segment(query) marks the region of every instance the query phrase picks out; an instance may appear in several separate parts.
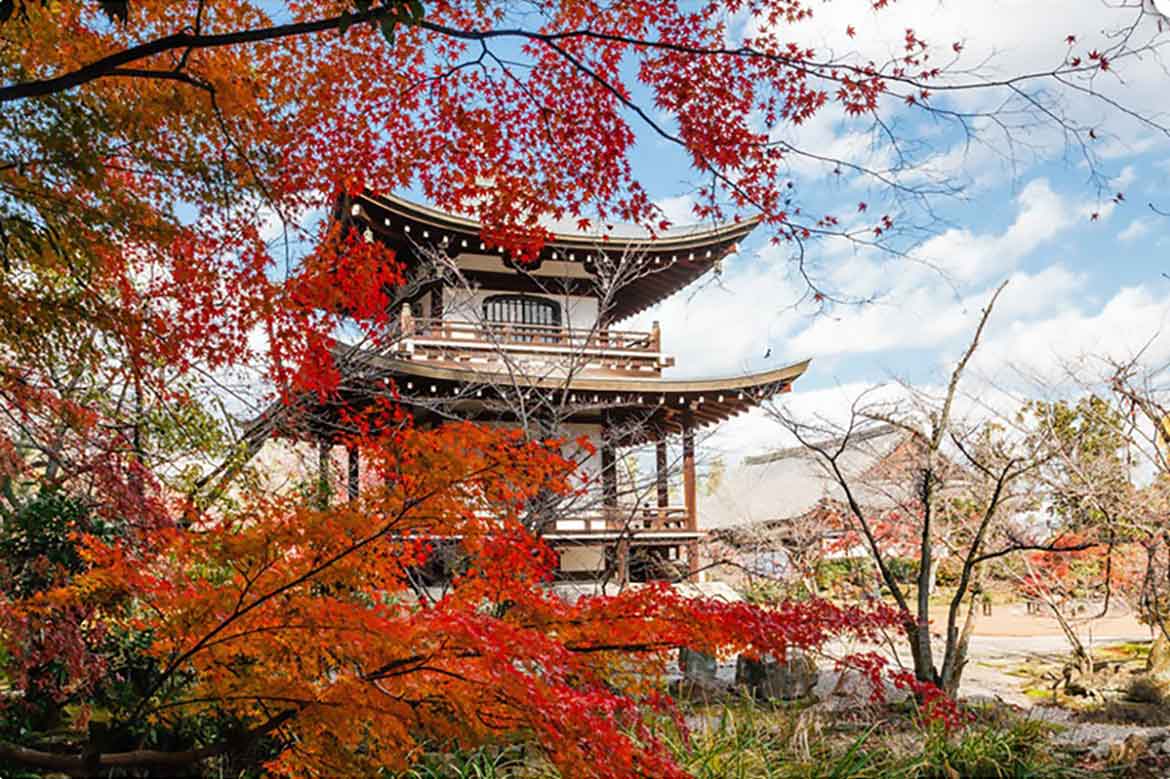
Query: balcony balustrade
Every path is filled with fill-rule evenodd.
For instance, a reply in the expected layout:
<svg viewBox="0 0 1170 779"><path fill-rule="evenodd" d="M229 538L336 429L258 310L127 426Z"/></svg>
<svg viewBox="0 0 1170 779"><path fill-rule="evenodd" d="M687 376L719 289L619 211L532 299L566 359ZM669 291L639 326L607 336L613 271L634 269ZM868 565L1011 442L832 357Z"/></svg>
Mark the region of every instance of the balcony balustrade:
<svg viewBox="0 0 1170 779"><path fill-rule="evenodd" d="M456 367L500 367L505 364L531 365L534 373L543 375L550 367L585 375L660 376L662 368L674 365L673 357L662 354L660 334L656 324L649 333L598 328L583 330L554 326L414 318L404 306L401 318L401 338L395 346L395 354L401 358Z"/></svg>
<svg viewBox="0 0 1170 779"><path fill-rule="evenodd" d="M574 513L557 519L554 527L544 530L548 534L566 534L575 535L596 534L601 535L628 534L636 538L657 533L675 534L693 531L687 509L682 506L614 506Z"/></svg>

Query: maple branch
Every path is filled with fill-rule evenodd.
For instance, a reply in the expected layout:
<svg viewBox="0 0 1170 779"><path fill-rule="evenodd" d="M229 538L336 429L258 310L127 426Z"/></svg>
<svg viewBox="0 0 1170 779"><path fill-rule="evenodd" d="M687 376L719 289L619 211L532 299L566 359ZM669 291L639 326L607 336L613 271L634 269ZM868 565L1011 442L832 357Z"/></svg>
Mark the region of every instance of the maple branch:
<svg viewBox="0 0 1170 779"><path fill-rule="evenodd" d="M30 767L54 771L62 771L78 775L91 775L102 769L131 768L148 766L163 767L176 767L190 764L215 756L236 752L248 746L257 739L272 732L296 715L300 708L293 708L282 711L261 724L241 734L202 748L174 752L144 749L130 751L72 755L37 750L7 742L0 742L0 759Z"/></svg>
<svg viewBox="0 0 1170 779"><path fill-rule="evenodd" d="M203 635L187 649L175 655L166 665L141 699L130 719L135 719L143 710L151 699L185 662L206 649L213 640L246 615L273 599L310 581L339 562L382 539L412 511L444 490L487 474L499 464L492 463L412 498L405 499L400 509L372 533L349 544L338 551L313 564L306 570L266 592L256 595L254 599L222 618L217 625Z"/></svg>
<svg viewBox="0 0 1170 779"><path fill-rule="evenodd" d="M211 91L210 85L178 69L168 70L159 70L139 68L115 68L107 74L112 77L121 77L151 80L166 80L179 82L194 86L204 90Z"/></svg>
<svg viewBox="0 0 1170 779"><path fill-rule="evenodd" d="M77 69L54 77L10 84L0 88L0 103L45 96L68 90L116 73L126 65L180 49L191 50L217 48L270 41L313 34L340 28L343 24L348 25L379 20L396 12L397 5L381 7L364 12L350 13L315 20L214 34L200 33L186 30L149 41L103 57Z"/></svg>
<svg viewBox="0 0 1170 779"><path fill-rule="evenodd" d="M469 30L416 18L410 25L453 39L483 42L493 39L521 38L546 45L564 55L560 42L582 39L691 56L718 56L761 60L786 66L801 74L828 81L841 82L843 73L866 79L876 78L908 87L914 91L957 92L981 89L1004 88L1019 92L1021 84L1050 79L1101 99L1133 115L1138 115L1092 89L1070 83L1069 76L1094 76L1102 67L1095 61L1028 72L1000 79L982 79L949 84L928 82L902 72L891 72L843 62L796 58L750 46L700 46L583 29L547 32L517 28L486 30ZM213 34L201 33L198 18L196 26L131 47L96 60L75 70L54 77L14 83L0 88L0 103L49 95L76 87L113 74L125 65L176 50L183 50L182 67L191 51L273 41L316 34L366 22L375 22L400 12L397 4L313 20ZM1157 49L1153 44L1133 49L1126 48L1128 38L1110 48L1113 60L1136 56L1144 51ZM1142 116L1140 120L1168 135L1170 129Z"/></svg>
<svg viewBox="0 0 1170 779"><path fill-rule="evenodd" d="M1020 551L1035 551L1055 553L1067 553L1083 551L1102 545L1097 542L1088 542L1072 545L1017 543L1013 542L1009 546L987 553L975 558L974 562L979 563L1003 557Z"/></svg>

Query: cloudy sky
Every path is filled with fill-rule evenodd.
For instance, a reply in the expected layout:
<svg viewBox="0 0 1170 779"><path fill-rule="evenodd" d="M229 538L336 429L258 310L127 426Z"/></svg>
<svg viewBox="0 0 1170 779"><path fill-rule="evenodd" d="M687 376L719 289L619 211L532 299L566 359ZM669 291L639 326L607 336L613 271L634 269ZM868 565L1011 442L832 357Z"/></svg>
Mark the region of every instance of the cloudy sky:
<svg viewBox="0 0 1170 779"><path fill-rule="evenodd" d="M901 134L927 141L913 150L925 170L903 173L903 181L944 181L962 193L931 198L929 216L917 205L888 201L888 193L859 177L834 175L826 166L798 163L792 171L802 201L823 213L855 214L858 201L875 203L924 228L908 257L890 256L840 240L812 242L806 251L814 281L836 296L873 302L813 306L786 248L772 246L759 230L724 267L720 277L672 298L629 324L639 328L659 319L667 350L678 357L674 377L735 375L813 358L812 367L786 401L799 414L835 414L862 388L903 378L922 385L938 385L964 345L994 287L1008 279L969 385L974 395L999 385L1026 394L1036 378L1058 385L1066 365L1087 355L1129 356L1144 348L1151 364L1170 359L1170 256L1170 218L1155 214L1148 202L1170 212L1170 137L1081 94L1051 94L1052 102L1098 132L1093 169L1052 123L1017 126L1006 136L984 126L972 144L954 126L904 112L896 117ZM1094 0L989 0L942 3L937 0L898 0L891 10L874 13L866 2L817 2L813 20L792 29L793 40L837 51L860 49L865 58L883 59L896 50L908 28L950 53L952 41L963 43L960 65L990 76L1050 69L1067 55L1066 35L1077 35L1079 49L1106 48L1109 33L1134 16ZM1144 115L1170 124L1170 77L1156 56L1145 56L1096 86ZM847 125L829 113L788 137L801 144L879 168L890 161L890 149L875 143L867 128ZM783 441L779 429L755 412L727 424L713 444L732 460ZM651 179L663 207L680 222L689 221L688 181L659 174ZM669 162L673 151L651 141L638 150L642 165L665 171L683 169ZM974 93L957 96L949 105L971 110L987 109L1003 95ZM1143 42L1158 33L1152 15L1137 33Z"/></svg>

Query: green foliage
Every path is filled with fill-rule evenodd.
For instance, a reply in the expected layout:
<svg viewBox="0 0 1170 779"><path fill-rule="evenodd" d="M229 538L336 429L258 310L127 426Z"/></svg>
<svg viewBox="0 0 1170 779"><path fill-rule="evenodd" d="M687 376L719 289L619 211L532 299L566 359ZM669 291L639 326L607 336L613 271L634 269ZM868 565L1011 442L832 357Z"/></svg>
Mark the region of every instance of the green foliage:
<svg viewBox="0 0 1170 779"><path fill-rule="evenodd" d="M10 597L24 597L48 589L81 569L82 563L77 551L73 534L84 531L107 537L114 531L99 520L92 520L86 506L76 499L55 491L42 491L23 503L15 510L4 514L0 527L0 560L5 580L0 586Z"/></svg>
<svg viewBox="0 0 1170 779"><path fill-rule="evenodd" d="M1064 523L1066 532L1074 532L1106 521L1117 520L1116 514L1124 512L1122 499L1133 491L1126 454L1129 443L1125 420L1117 409L1102 397L1087 395L1074 403L1033 401L1024 405L1019 417L1030 431L1029 436L1039 450L1050 449L1059 455L1048 460L1044 479L1053 485L1049 510Z"/></svg>
<svg viewBox="0 0 1170 779"><path fill-rule="evenodd" d="M871 575L871 565L867 559L859 558L842 558L819 561L816 568L815 576L818 588L824 591L831 591L845 584L851 585L864 588L867 577Z"/></svg>
<svg viewBox="0 0 1170 779"><path fill-rule="evenodd" d="M833 591L845 585L861 589L872 587L876 579L873 564L868 557L823 560L818 563L815 574L818 588L824 591ZM918 561L911 558L889 558L886 563L897 581L902 584L911 584L916 580L918 569Z"/></svg>
<svg viewBox="0 0 1170 779"><path fill-rule="evenodd" d="M520 746L505 747L483 747L474 750L449 753L429 754L417 765L405 773L386 775L395 779L512 779L537 779L543 777L553 777L557 775Z"/></svg>
<svg viewBox="0 0 1170 779"><path fill-rule="evenodd" d="M761 578L752 580L740 589L741 596L749 603L756 605L774 605L784 601L806 599L812 595L806 588L802 581L781 581Z"/></svg>
<svg viewBox="0 0 1170 779"><path fill-rule="evenodd" d="M829 723L811 716L811 712L743 703L696 711L685 734L671 721L662 721L659 735L694 779L1082 779L1091 775L1067 765L1072 761L1051 749L1052 725L992 709L981 712L973 724L958 733L949 733L940 726L923 726L915 719L878 717L867 729L846 734L834 731ZM552 779L558 775L536 755L519 745L430 754L408 772L385 775L394 779Z"/></svg>
<svg viewBox="0 0 1170 779"><path fill-rule="evenodd" d="M917 559L905 558L892 558L887 561L887 566L896 580L901 584L909 584L914 583L917 579L919 568L919 562Z"/></svg>
<svg viewBox="0 0 1170 779"><path fill-rule="evenodd" d="M942 588L948 588L955 587L960 582L963 562L958 555L944 558L940 560L936 572L936 586Z"/></svg>
<svg viewBox="0 0 1170 779"><path fill-rule="evenodd" d="M0 739L12 739L31 744L60 744L85 739L102 751L124 751L138 748L183 749L224 739L243 726L210 710L206 714L162 721L128 718L148 690L154 689L161 676L157 661L144 652L151 643L150 634L111 624L103 630L69 632L66 625L57 625L65 636L75 636L89 654L89 663L100 664L101 673L82 698L69 692L77 681L60 659L52 659L24 669L31 682L9 692L0 719ZM9 597L26 597L64 584L86 567L77 547L79 533L89 533L109 541L121 532L114 523L96 516L84 501L57 490L40 490L29 493L0 519L0 594ZM180 677L160 694L181 694L186 680ZM23 776L15 766L0 763L0 777ZM12 672L13 657L0 653L0 667ZM271 750L257 756L257 762L272 755Z"/></svg>

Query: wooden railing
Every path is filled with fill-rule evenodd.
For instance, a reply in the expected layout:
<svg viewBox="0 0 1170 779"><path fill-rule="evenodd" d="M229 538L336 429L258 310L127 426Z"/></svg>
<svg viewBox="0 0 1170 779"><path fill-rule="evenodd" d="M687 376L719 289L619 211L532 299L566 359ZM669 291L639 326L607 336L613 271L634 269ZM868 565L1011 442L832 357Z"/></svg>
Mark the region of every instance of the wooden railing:
<svg viewBox="0 0 1170 779"><path fill-rule="evenodd" d="M454 363L488 363L517 358L528 360L558 363L578 369L599 369L606 372L641 375L649 374L658 375L663 367L673 365L673 358L662 354L660 332L656 323L650 332L598 329L584 331L561 327L510 323L476 322L414 318L405 305L400 318L401 339L396 346L397 354L415 360Z"/></svg>
<svg viewBox="0 0 1170 779"><path fill-rule="evenodd" d="M632 534L675 533L692 529L687 510L681 506L658 507L654 506L614 506L577 513L557 519L553 528L545 529L547 533L592 534L628 532Z"/></svg>

